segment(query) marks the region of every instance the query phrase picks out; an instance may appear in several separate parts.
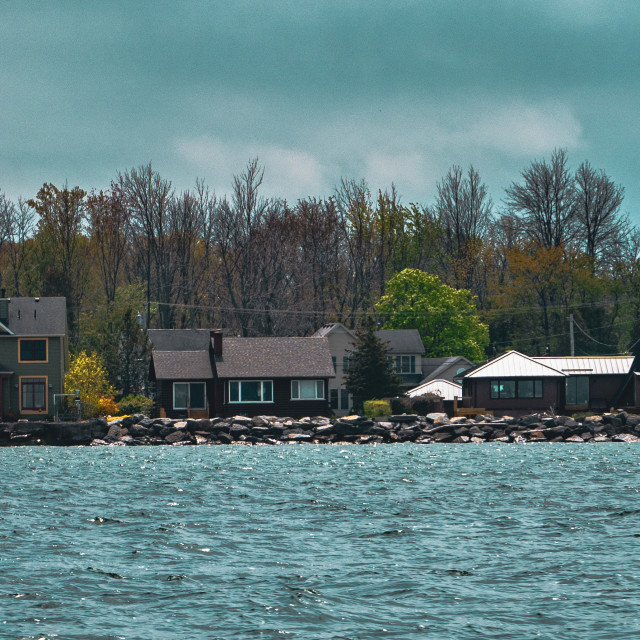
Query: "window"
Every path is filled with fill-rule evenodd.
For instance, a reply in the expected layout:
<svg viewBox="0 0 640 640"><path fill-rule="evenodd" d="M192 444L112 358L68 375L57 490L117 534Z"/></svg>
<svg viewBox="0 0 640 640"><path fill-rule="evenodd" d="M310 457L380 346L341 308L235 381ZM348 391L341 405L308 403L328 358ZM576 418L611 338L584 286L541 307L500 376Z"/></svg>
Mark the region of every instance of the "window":
<svg viewBox="0 0 640 640"><path fill-rule="evenodd" d="M325 397L323 380L291 380L291 400L311 400L324 399Z"/></svg>
<svg viewBox="0 0 640 640"><path fill-rule="evenodd" d="M47 378L29 378L25 377L20 379L20 393L21 411L46 411L47 401L46 392Z"/></svg>
<svg viewBox="0 0 640 640"><path fill-rule="evenodd" d="M395 359L395 368L397 373L401 373L410 374L415 373L415 356L403 355L398 355Z"/></svg>
<svg viewBox="0 0 640 640"><path fill-rule="evenodd" d="M517 380L493 380L490 384L490 397L495 399L528 398L543 398L543 390L542 379L523 379Z"/></svg>
<svg viewBox="0 0 640 640"><path fill-rule="evenodd" d="M19 362L47 362L47 339L19 339Z"/></svg>
<svg viewBox="0 0 640 640"><path fill-rule="evenodd" d="M343 372L348 372L350 367L350 356L346 355L343 358Z"/></svg>
<svg viewBox="0 0 640 640"><path fill-rule="evenodd" d="M340 389L340 409L343 410L348 410L349 408L349 396L348 392L344 389Z"/></svg>
<svg viewBox="0 0 640 640"><path fill-rule="evenodd" d="M569 376L566 380L566 404L571 405L588 405L589 401L589 378L586 376Z"/></svg>
<svg viewBox="0 0 640 640"><path fill-rule="evenodd" d="M270 380L233 380L229 382L229 403L269 402L273 402L273 382Z"/></svg>
<svg viewBox="0 0 640 640"><path fill-rule="evenodd" d="M332 362L334 373L336 372L337 368L337 360L336 356L332 356Z"/></svg>
<svg viewBox="0 0 640 640"><path fill-rule="evenodd" d="M333 409L338 409L338 389L330 389L330 408Z"/></svg>
<svg viewBox="0 0 640 640"><path fill-rule="evenodd" d="M188 382L186 383L174 383L173 390L174 390L173 409L205 409L206 405L205 382Z"/></svg>

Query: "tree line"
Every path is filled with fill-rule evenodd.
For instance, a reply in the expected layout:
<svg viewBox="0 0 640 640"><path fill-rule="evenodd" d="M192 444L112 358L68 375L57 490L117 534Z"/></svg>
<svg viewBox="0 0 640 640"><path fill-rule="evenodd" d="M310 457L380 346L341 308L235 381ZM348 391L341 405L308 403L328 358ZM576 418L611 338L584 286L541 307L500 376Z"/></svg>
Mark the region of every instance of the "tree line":
<svg viewBox="0 0 640 640"><path fill-rule="evenodd" d="M453 288L470 291L482 321L489 326L488 356L512 347L532 355L569 352L569 315L574 315L576 355L624 351L640 337L639 232L623 212L624 188L586 161L572 170L565 150L555 150L548 159L532 161L495 202L476 169L454 166L435 186L433 204L403 203L393 186L375 191L363 180L343 179L330 195L290 201L261 194L264 169L255 158L234 178L229 195L217 195L199 180L192 189L178 191L149 164L119 172L106 191L45 184L33 197L13 202L0 193L0 285L10 295L66 296L72 350L100 350L113 380L142 358L129 344L129 363L123 363L122 342L134 340L139 328L225 327L238 336L309 335L326 322L340 321L353 329L368 315L374 315L389 278L407 268L426 272Z"/></svg>

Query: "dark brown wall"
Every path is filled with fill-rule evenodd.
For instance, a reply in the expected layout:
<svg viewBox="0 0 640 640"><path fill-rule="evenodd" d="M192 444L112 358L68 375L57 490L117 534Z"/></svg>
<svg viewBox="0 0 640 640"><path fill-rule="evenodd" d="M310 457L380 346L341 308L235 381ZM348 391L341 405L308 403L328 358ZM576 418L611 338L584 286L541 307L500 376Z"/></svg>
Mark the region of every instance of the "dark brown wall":
<svg viewBox="0 0 640 640"><path fill-rule="evenodd" d="M274 389L274 403L236 403L230 404L225 401L221 411L224 416L243 415L251 416L266 415L297 418L307 416L328 416L332 414L327 400L291 400L291 379L273 379ZM325 391L329 388L325 378Z"/></svg>
<svg viewBox="0 0 640 640"><path fill-rule="evenodd" d="M487 409L496 414L532 412L547 410L551 407L558 411L563 411L565 407L565 380L556 378L543 378L543 397L527 399L495 399L490 397L490 379L464 380L463 387L463 396L471 396L471 406ZM625 376L609 375L605 376L591 376L589 383L590 404L589 408L595 410L609 410L620 386L625 381ZM618 403L618 407L635 406L634 387L634 381L630 381Z"/></svg>
<svg viewBox="0 0 640 640"><path fill-rule="evenodd" d="M543 378L543 398L529 398L495 399L490 396L490 379L465 380L463 395L471 395L471 406L486 409L498 415L509 413L521 413L531 411L533 412L547 410L551 407L558 408L561 399L559 393L559 384L564 383L564 378L560 380L556 378Z"/></svg>
<svg viewBox="0 0 640 640"><path fill-rule="evenodd" d="M187 417L187 410L173 410L173 381L160 380L156 382L156 402L155 406L156 410L159 414L161 408L165 410L167 418L178 418ZM209 415L215 415L214 383L210 380L197 380L181 381L180 382L206 382L206 391L207 401L209 408Z"/></svg>

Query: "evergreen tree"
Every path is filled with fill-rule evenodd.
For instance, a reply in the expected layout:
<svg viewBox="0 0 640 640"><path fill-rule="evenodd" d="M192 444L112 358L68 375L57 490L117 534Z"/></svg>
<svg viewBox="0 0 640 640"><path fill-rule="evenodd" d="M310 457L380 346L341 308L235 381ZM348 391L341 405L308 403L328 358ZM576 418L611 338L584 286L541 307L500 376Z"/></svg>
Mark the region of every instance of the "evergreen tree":
<svg viewBox="0 0 640 640"><path fill-rule="evenodd" d="M353 407L355 411L362 412L364 400L378 399L399 395L401 379L394 373L392 361L389 357L389 349L375 334L375 327L372 319L368 318L356 332L356 344L349 357L349 369L346 375L346 389L354 397Z"/></svg>

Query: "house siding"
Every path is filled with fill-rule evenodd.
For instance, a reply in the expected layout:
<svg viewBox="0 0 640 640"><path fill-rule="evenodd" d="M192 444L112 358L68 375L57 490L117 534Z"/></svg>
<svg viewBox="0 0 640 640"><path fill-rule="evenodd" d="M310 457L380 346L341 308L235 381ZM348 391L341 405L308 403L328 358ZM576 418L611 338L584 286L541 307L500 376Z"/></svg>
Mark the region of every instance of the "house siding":
<svg viewBox="0 0 640 640"><path fill-rule="evenodd" d="M26 338L46 338L48 342L48 362L19 362L19 338L24 340L25 336L3 336L0 339L0 369L4 370L13 371L12 375L2 381L2 412L4 416L13 414L28 418L41 418L43 414L50 416L54 414L54 394L64 393L65 348L64 341L60 336L26 336ZM20 379L25 377L46 377L47 408L45 412L20 412Z"/></svg>
<svg viewBox="0 0 640 640"><path fill-rule="evenodd" d="M158 380L156 383L156 397L155 408L158 415L163 409L167 417L176 419L188 417L188 411L184 409L173 409L173 380ZM204 382L209 416L215 414L214 382L212 380L196 379L191 380L178 380L174 382Z"/></svg>
<svg viewBox="0 0 640 640"><path fill-rule="evenodd" d="M558 378L543 378L543 389L542 398L491 398L490 388L491 380L479 378L472 380L464 380L463 396L470 396L471 406L485 409L497 415L503 415L511 413L525 413L531 411L543 411L551 408L558 409L563 398L560 397ZM564 383L564 378L559 382Z"/></svg>
<svg viewBox="0 0 640 640"><path fill-rule="evenodd" d="M589 407L584 407L576 405L566 405L566 390L565 378L543 378L543 398L531 398L497 399L490 396L490 379L464 380L463 395L469 397L471 406L487 409L497 415L516 414L542 411L552 409L556 411L571 413L580 409L587 409L597 411L609 410L618 391L627 376L612 375L589 376ZM630 379L618 403L618 408L634 406L636 402L634 381Z"/></svg>
<svg viewBox="0 0 640 640"><path fill-rule="evenodd" d="M229 403L225 394L221 410L222 415L226 417L237 415L255 416L260 415L271 415L296 418L306 416L327 416L331 414L328 403L328 399L320 400L291 400L291 377L282 379L273 379L273 393L274 401L269 403ZM218 386L219 398L223 397L222 393L226 390L226 380ZM328 378L322 378L325 383L325 395L328 394ZM261 378L266 380L271 378Z"/></svg>

